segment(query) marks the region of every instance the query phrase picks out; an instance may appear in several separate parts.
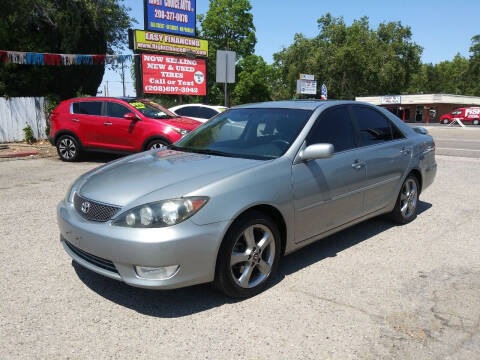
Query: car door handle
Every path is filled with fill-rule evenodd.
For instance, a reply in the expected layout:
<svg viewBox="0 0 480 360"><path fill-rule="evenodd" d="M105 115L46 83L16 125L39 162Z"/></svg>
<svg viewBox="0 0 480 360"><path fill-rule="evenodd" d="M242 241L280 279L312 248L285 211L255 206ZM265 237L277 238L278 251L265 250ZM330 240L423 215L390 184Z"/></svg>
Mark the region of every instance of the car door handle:
<svg viewBox="0 0 480 360"><path fill-rule="evenodd" d="M365 162L358 160L354 160L356 161L352 164L352 168L356 169L360 169L365 166L366 166L366 162Z"/></svg>
<svg viewBox="0 0 480 360"><path fill-rule="evenodd" d="M104 122L104 125L109 126L113 125L112 124L111 122Z"/></svg>
<svg viewBox="0 0 480 360"><path fill-rule="evenodd" d="M400 152L401 154L405 155L409 155L411 152L411 150L407 148L403 147Z"/></svg>
<svg viewBox="0 0 480 360"><path fill-rule="evenodd" d="M73 122L79 122L79 119L73 118L70 120Z"/></svg>

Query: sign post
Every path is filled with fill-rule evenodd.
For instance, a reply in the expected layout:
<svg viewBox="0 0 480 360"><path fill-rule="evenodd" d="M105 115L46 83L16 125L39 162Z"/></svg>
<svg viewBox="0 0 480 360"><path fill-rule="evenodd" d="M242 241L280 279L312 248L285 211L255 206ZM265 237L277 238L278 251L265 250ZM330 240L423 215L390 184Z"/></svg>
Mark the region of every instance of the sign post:
<svg viewBox="0 0 480 360"><path fill-rule="evenodd" d="M300 74L300 78L297 82L297 86L296 93L300 95L316 95L317 93L317 81L315 81L315 76L310 74Z"/></svg>
<svg viewBox="0 0 480 360"><path fill-rule="evenodd" d="M228 83L235 83L235 71L236 53L233 51L229 51L217 50L216 65L216 83L224 83L225 106L228 107Z"/></svg>
<svg viewBox="0 0 480 360"><path fill-rule="evenodd" d="M206 61L203 59L191 59L169 55L160 55L143 53L141 57L143 72L143 78L142 89L144 93L178 95L197 95L202 96L206 95Z"/></svg>
<svg viewBox="0 0 480 360"><path fill-rule="evenodd" d="M145 30L148 30L187 36L194 37L196 36L196 0L169 1L161 0L144 0L144 12Z"/></svg>
<svg viewBox="0 0 480 360"><path fill-rule="evenodd" d="M158 94L179 95L182 103L181 95L188 95L205 96L207 80L206 63L208 56L208 41L196 38L196 0L144 0L144 30L129 30L129 46L135 53L135 67L137 95L150 94Z"/></svg>

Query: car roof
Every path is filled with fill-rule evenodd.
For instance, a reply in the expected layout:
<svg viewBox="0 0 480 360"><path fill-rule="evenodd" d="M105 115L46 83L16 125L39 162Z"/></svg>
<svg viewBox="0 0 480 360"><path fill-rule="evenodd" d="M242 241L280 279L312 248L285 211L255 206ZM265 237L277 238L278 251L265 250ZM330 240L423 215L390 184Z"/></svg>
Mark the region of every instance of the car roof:
<svg viewBox="0 0 480 360"><path fill-rule="evenodd" d="M177 105L171 108L181 108L191 106L205 107L212 108L225 108L225 106L218 105L214 105L198 103L188 103L190 104L185 104Z"/></svg>
<svg viewBox="0 0 480 360"><path fill-rule="evenodd" d="M311 110L313 111L320 107L327 105L335 105L356 103L358 104L359 102L352 101L334 100L289 100L285 101L276 101L259 103L255 103L236 106L235 108L279 108L292 109Z"/></svg>
<svg viewBox="0 0 480 360"><path fill-rule="evenodd" d="M132 97L97 97L91 96L93 97L79 97L68 99L69 100L77 100L75 101L82 100L92 101L97 100L119 100L128 102L131 101L138 99L142 99L144 98Z"/></svg>

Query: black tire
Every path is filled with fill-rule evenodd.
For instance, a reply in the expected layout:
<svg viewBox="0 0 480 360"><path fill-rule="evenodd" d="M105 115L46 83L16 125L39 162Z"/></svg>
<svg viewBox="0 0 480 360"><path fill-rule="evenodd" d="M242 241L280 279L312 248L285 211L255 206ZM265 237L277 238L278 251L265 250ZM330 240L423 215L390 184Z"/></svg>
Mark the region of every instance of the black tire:
<svg viewBox="0 0 480 360"><path fill-rule="evenodd" d="M80 145L76 138L70 135L62 135L57 139L56 144L57 152L62 161L68 162L72 162L79 161L81 153Z"/></svg>
<svg viewBox="0 0 480 360"><path fill-rule="evenodd" d="M474 119L472 122L473 125L480 125L480 120L478 119Z"/></svg>
<svg viewBox="0 0 480 360"><path fill-rule="evenodd" d="M251 211L235 221L227 232L220 248L216 264L215 285L219 290L228 296L234 298L245 298L253 296L261 292L265 289L277 270L281 252L281 248L280 233L278 227L272 219L267 215L261 212L255 211ZM253 238L255 243L253 247L248 247L245 233L252 229ZM267 243L264 239L268 238L268 234L274 237ZM242 287L240 283L242 276L246 281ZM237 260L232 259L235 251ZM262 239L265 246L262 250ZM269 232L267 235L266 231L262 233L266 228ZM231 265L233 261L235 264Z"/></svg>
<svg viewBox="0 0 480 360"><path fill-rule="evenodd" d="M146 150L159 149L162 147L168 146L169 144L165 141L158 139L154 139L149 142L146 147Z"/></svg>
<svg viewBox="0 0 480 360"><path fill-rule="evenodd" d="M448 119L444 119L443 122L443 124L448 124L449 123Z"/></svg>
<svg viewBox="0 0 480 360"><path fill-rule="evenodd" d="M419 182L416 176L411 173L405 180L400 190L395 206L393 210L390 214L390 218L395 222L399 224L406 224L412 221L416 218L417 214L417 210L419 198ZM412 189L409 185L414 185L414 192L412 195L411 190ZM410 187L410 191L408 190Z"/></svg>

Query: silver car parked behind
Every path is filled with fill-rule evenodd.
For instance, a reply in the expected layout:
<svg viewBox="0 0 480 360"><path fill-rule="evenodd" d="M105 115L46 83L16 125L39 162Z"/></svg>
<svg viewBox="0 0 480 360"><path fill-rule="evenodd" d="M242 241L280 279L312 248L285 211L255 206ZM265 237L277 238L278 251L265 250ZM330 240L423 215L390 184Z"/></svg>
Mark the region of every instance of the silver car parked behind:
<svg viewBox="0 0 480 360"><path fill-rule="evenodd" d="M436 173L435 146L432 137L421 131L415 131L384 109L366 104L346 101L285 101L239 106L217 116L170 147L134 155L112 162L83 175L76 181L58 206L58 219L62 244L69 255L79 264L102 275L139 287L167 289L214 281L220 290L231 297L249 297L262 291L275 272L282 256L363 220L387 213L397 222L404 224L415 219L420 192L433 182Z"/></svg>

